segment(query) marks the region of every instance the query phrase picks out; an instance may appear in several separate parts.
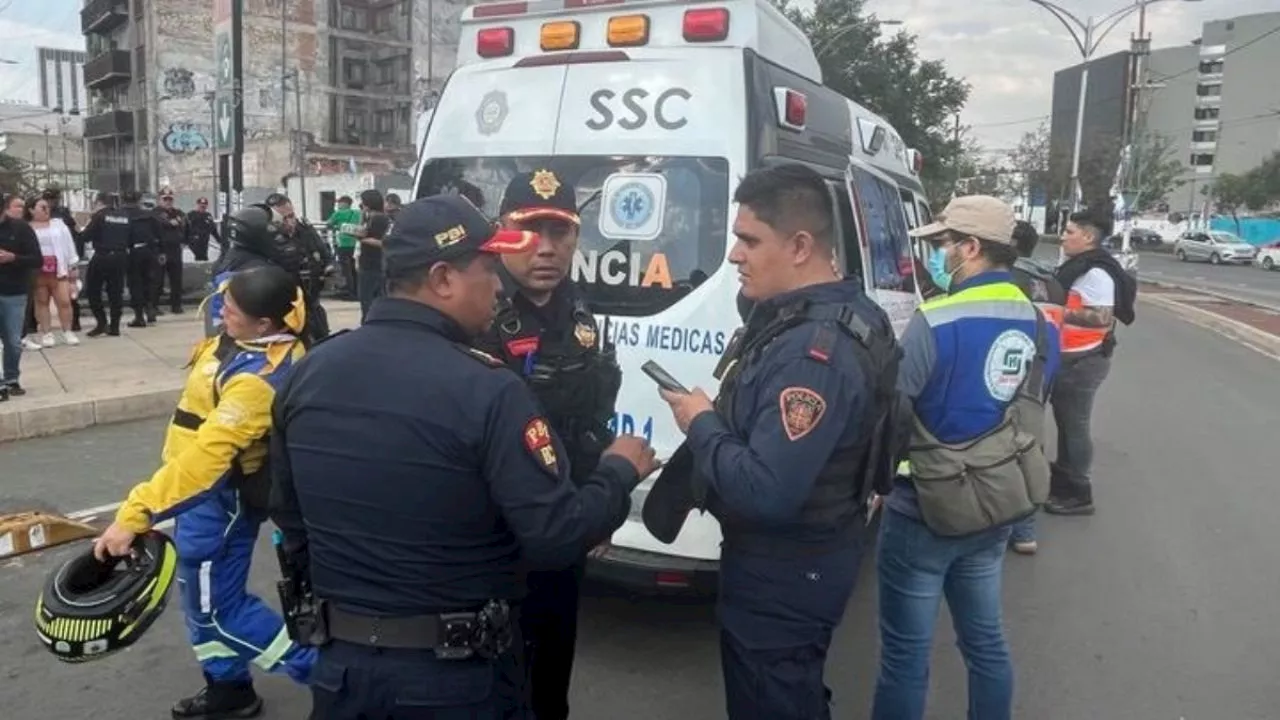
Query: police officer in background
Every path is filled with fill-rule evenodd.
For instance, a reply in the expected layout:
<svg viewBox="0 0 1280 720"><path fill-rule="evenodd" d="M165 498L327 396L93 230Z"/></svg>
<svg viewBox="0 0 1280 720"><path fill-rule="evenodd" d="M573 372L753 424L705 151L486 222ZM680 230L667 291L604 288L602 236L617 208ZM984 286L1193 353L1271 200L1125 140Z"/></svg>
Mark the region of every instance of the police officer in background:
<svg viewBox="0 0 1280 720"><path fill-rule="evenodd" d="M299 280L306 301L307 317L307 335L313 339L325 338L330 332L326 311L319 300L326 278L334 272L334 257L329 244L310 223L298 216L290 199L281 193L272 193L266 200L266 204L282 217L280 232L296 245L302 256L300 261Z"/></svg>
<svg viewBox="0 0 1280 720"><path fill-rule="evenodd" d="M222 294L216 291L233 273L251 268L272 265L284 269L301 285L301 271L305 258L301 246L291 237L282 231L285 217L265 204L253 204L225 216L225 235L228 245L227 251L220 256L211 269L213 292L208 301L209 305L205 312L206 334L210 336L217 333L221 323ZM315 338L310 335L309 329L303 332L302 339L309 345Z"/></svg>
<svg viewBox="0 0 1280 720"><path fill-rule="evenodd" d="M208 260L209 241L211 236L218 243L220 254L227 249L224 241L219 233L217 224L208 210L208 198L202 197L197 199L196 208L187 213L187 242L192 250L194 258L197 262L203 262Z"/></svg>
<svg viewBox="0 0 1280 720"><path fill-rule="evenodd" d="M172 191L166 188L160 192L159 205L155 210L162 230L156 266L157 270L154 280L153 308L158 308L167 279L170 300L169 305L170 313L179 314L183 312L182 301L183 287L183 244L188 232L186 217L182 211L175 206Z"/></svg>
<svg viewBox="0 0 1280 720"><path fill-rule="evenodd" d="M288 565L307 567L325 626L312 682L314 720L444 717L528 718L518 616L524 565L566 568L619 527L628 513L630 492L655 466L653 452L641 438L625 437L613 442L590 477L575 486L564 447L524 383L500 361L467 345L492 324L500 282L495 254L528 252L536 240L531 234L498 230L461 196L435 196L407 205L384 246L389 295L376 300L364 325L319 343L280 390L274 410L272 518L282 530Z"/></svg>
<svg viewBox="0 0 1280 720"><path fill-rule="evenodd" d="M129 217L121 210L110 209L110 197L100 192L95 199L94 211L82 234L83 240L95 248L87 269L84 292L96 325L86 334L90 337L99 337L105 334L115 336L120 334L120 322L123 312L123 298L128 262L128 255L132 242ZM109 306L104 310L102 295L105 288Z"/></svg>
<svg viewBox="0 0 1280 720"><path fill-rule="evenodd" d="M804 165L787 164L754 171L741 180L733 198L739 209L732 229L737 238L728 258L738 269L744 299L754 304L745 328L731 343L719 365L720 391L715 403L700 389L661 392L686 440L657 481L666 487L692 466L693 496L720 521L724 538L720 560L718 608L727 710L730 720L829 719L829 692L822 679L828 646L852 593L863 553L866 499L873 485L887 481L892 463L889 424L900 352L888 316L865 295L860 277L840 278L833 262L838 241L831 198L823 178ZM645 505L664 496L655 486Z"/></svg>
<svg viewBox="0 0 1280 720"><path fill-rule="evenodd" d="M127 268L126 275L131 307L135 316L127 325L134 328L143 328L156 321L155 309L151 302L158 244L161 231L159 220L153 212L140 206L141 194L136 191L122 192L120 206L108 211L105 218L106 226L127 237Z"/></svg>
<svg viewBox="0 0 1280 720"><path fill-rule="evenodd" d="M604 449L613 439L609 426L622 376L612 349L597 327L596 320L567 276L578 242L580 223L574 187L545 168L534 172L518 175L508 184L500 205L500 220L507 229L535 232L538 243L527 253L504 255L506 293L491 330L480 338L475 346L502 360L529 384L568 455L573 481L583 483L594 470ZM569 716L568 697L576 639L580 584L585 564L585 554L568 569L528 573L529 596L522 607L522 623L528 654L533 709L538 720L562 720Z"/></svg>

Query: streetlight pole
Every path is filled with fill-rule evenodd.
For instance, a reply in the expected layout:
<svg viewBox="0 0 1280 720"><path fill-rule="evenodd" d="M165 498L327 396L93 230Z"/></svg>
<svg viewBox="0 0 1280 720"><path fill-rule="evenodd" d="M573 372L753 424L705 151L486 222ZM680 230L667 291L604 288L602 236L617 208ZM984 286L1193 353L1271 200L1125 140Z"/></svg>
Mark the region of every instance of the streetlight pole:
<svg viewBox="0 0 1280 720"><path fill-rule="evenodd" d="M1081 54L1083 60L1073 146L1071 178L1072 210L1079 210L1081 195L1079 169L1082 146L1082 137L1090 67L1091 60L1103 41L1118 24L1137 11L1145 12L1146 6L1165 0L1138 0L1099 19L1090 16L1083 20L1064 8L1048 0L1029 0L1052 13L1067 29ZM1197 2L1200 0L1180 0L1184 2Z"/></svg>

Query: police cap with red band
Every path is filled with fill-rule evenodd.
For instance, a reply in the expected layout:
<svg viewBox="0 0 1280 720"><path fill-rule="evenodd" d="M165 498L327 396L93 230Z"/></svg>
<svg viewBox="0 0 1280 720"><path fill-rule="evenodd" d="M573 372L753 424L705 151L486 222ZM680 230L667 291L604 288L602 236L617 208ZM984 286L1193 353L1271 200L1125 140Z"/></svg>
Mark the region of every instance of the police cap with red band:
<svg viewBox="0 0 1280 720"><path fill-rule="evenodd" d="M522 223L537 219L556 219L576 225L580 225L575 188L549 169L543 168L517 175L507 186L500 207L500 216L509 222Z"/></svg>

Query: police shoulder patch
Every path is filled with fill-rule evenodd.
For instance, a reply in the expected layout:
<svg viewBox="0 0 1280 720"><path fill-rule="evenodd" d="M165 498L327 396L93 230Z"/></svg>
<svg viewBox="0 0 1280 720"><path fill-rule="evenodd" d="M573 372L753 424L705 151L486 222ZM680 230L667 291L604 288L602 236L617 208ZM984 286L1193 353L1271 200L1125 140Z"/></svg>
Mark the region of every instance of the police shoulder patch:
<svg viewBox="0 0 1280 720"><path fill-rule="evenodd" d="M792 386L783 390L779 397L781 418L785 432L789 440L796 441L808 434L817 426L825 413L826 401L815 391L805 387Z"/></svg>
<svg viewBox="0 0 1280 720"><path fill-rule="evenodd" d="M523 433L523 442L527 451L537 462L553 474L558 474L558 458L556 454L550 428L545 419L541 417L535 417L526 424Z"/></svg>

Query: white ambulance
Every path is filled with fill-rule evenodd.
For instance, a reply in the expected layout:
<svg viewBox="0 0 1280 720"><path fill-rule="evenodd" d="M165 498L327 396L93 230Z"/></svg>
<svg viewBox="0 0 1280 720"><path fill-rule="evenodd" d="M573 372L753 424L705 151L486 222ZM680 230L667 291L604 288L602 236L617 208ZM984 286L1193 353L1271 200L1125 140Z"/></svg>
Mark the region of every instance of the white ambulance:
<svg viewBox="0 0 1280 720"><path fill-rule="evenodd" d="M432 113L418 165L416 196L455 192L483 198L482 210L494 215L508 181L517 173L548 169L575 186L582 209L580 247L571 272L616 348L624 374L614 425L617 432L644 435L665 459L683 440L653 382L638 369L653 358L686 385L717 391L711 371L740 320L736 309L737 273L727 261L734 212L731 196L739 178L755 167L801 161L827 177L842 241L839 260L847 272L859 274L900 331L919 302L907 229L930 220L919 175L922 160L883 119L821 85L821 70L805 36L766 0L691 3L668 0L554 0L479 4L463 10L457 66ZM634 492L631 519L591 556L591 573L647 590L702 591L713 589L721 536L714 518L695 511L673 545L663 544L648 533L639 517L651 479Z"/></svg>

